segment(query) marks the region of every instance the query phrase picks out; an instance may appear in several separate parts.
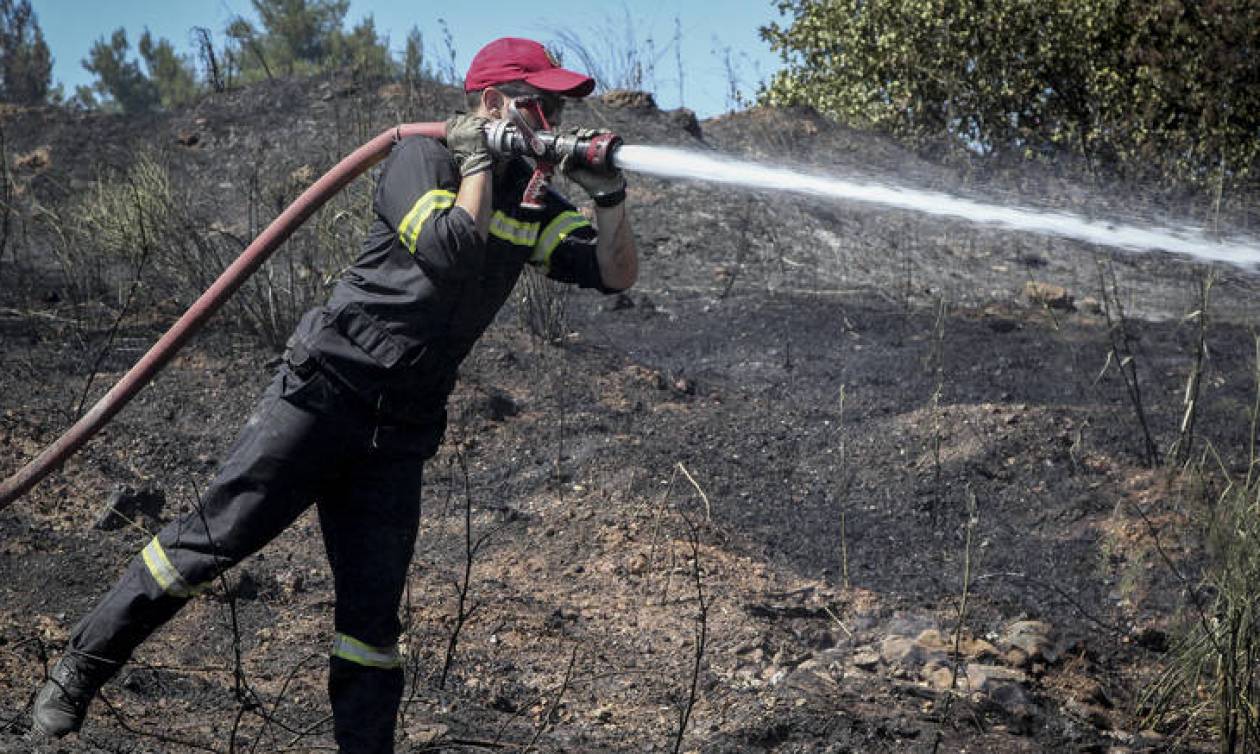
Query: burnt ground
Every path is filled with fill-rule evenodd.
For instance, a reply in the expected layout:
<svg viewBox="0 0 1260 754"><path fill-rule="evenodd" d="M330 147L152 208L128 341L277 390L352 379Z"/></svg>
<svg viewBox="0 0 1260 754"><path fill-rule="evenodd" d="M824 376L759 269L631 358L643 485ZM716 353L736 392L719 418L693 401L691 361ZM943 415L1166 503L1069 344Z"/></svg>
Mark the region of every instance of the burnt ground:
<svg viewBox="0 0 1260 754"><path fill-rule="evenodd" d="M1193 751L1213 749L1210 730L1175 716L1151 731L1141 695L1165 664L1185 611L1183 578L1196 579L1204 555L1197 524L1202 496L1168 471L1147 468L1135 414L1109 351L1108 322L1099 309L1098 263L1110 261L1125 306L1148 419L1161 451L1175 442L1197 334L1195 292L1202 269L1168 257L1115 255L1074 244L867 209L633 177L631 199L643 264L641 285L622 298L570 293L563 337L550 344L524 330L514 302L466 362L446 446L426 467L422 527L404 612L409 683L398 750L687 751ZM156 635L95 704L83 733L51 746L27 738L29 699L73 626L161 522L190 507L269 377L276 353L222 319L197 338L94 442L0 517L0 751L316 751L333 749L324 681L334 595L311 513ZM49 159L15 169L25 210L91 189L99 164L124 164L144 143L161 146L181 180L202 188L224 225L245 231L239 178L252 169L282 175L329 160L398 119L434 120L450 105L434 94L408 106L391 90L359 90L307 80L211 97L191 111L141 121L47 110L5 113L7 151L15 158L47 145ZM187 303L157 294L108 338L117 299L72 303L35 213L21 215L0 266L0 473L10 474L68 425L88 378L93 401ZM686 131L682 114L595 104L567 118L613 127L634 143L688 144L867 175L902 174L925 186L1012 195L1024 182L922 162L876 137L845 131L805 113L753 111L703 123L703 143ZM1214 289L1195 456L1210 443L1229 470L1246 469L1255 362L1256 278L1223 269ZM92 527L107 499L121 486L158 491L164 503L115 530ZM468 599L477 607L462 629L445 688L438 688L465 567L465 504L477 549ZM1114 192L1039 173L1045 203L1073 208L1122 205ZM1061 309L1028 300L1026 282L1061 285L1076 302ZM691 707L681 747L674 746L682 710Z"/></svg>

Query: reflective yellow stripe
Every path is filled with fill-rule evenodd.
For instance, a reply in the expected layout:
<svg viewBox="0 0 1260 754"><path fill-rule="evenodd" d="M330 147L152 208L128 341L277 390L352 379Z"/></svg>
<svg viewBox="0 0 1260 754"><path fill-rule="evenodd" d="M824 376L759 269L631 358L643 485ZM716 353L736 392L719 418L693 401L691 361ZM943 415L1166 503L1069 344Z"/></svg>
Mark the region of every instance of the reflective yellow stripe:
<svg viewBox="0 0 1260 754"><path fill-rule="evenodd" d="M158 540L155 536L142 552L142 557L148 570L160 588L169 595L182 598L192 597L204 589L204 586L195 588L191 586L187 582L172 565Z"/></svg>
<svg viewBox="0 0 1260 754"><path fill-rule="evenodd" d="M528 247L532 247L536 243L539 232L539 222L524 222L512 218L500 211L495 211L491 219L489 233L494 236L513 244Z"/></svg>
<svg viewBox="0 0 1260 754"><path fill-rule="evenodd" d="M364 666L385 669L393 669L401 666L401 659L397 646L390 648L381 648L371 646L345 634L337 633L334 640L332 652L333 656Z"/></svg>
<svg viewBox="0 0 1260 754"><path fill-rule="evenodd" d="M399 239L410 252L414 254L418 237L423 225L434 211L447 209L454 205L455 193L437 188L428 192L418 199L411 209L404 217L398 231Z"/></svg>
<svg viewBox="0 0 1260 754"><path fill-rule="evenodd" d="M563 240L575 230L582 227L589 227L590 224L582 214L572 211L565 211L557 215L543 231L536 245L529 261L533 265L541 267L545 272L550 270L551 257L554 251Z"/></svg>

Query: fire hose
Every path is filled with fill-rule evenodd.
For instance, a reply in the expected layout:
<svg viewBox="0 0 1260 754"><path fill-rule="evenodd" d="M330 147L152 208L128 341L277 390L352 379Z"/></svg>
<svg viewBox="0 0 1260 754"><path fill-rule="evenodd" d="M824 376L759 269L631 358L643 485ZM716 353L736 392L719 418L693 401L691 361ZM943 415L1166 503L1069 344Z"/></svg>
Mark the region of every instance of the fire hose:
<svg viewBox="0 0 1260 754"><path fill-rule="evenodd" d="M180 349L296 229L335 194L388 154L394 142L410 136L445 137L444 122L404 124L388 129L352 152L316 181L265 228L129 371L61 436L0 485L0 510L19 498L84 445L131 400L165 366ZM487 130L487 143L497 156L518 155L532 158L537 166L530 190L544 190L553 167L569 156L587 168L612 169L621 138L607 132L583 136L530 130L516 112L511 119L492 123Z"/></svg>

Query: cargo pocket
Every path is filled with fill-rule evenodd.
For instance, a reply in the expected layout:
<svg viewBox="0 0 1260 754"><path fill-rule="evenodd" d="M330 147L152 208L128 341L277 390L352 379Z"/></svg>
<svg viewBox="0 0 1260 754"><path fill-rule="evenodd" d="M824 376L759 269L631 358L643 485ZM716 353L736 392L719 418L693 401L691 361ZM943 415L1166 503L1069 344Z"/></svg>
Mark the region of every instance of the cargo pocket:
<svg viewBox="0 0 1260 754"><path fill-rule="evenodd" d="M349 303L336 314L335 327L340 333L381 367L388 370L396 366L403 357L404 349L387 329L377 319L367 312L357 303Z"/></svg>
<svg viewBox="0 0 1260 754"><path fill-rule="evenodd" d="M327 413L335 409L336 399L336 390L332 383L319 370L298 372L290 365L286 364L280 372L280 397L293 406L323 413Z"/></svg>

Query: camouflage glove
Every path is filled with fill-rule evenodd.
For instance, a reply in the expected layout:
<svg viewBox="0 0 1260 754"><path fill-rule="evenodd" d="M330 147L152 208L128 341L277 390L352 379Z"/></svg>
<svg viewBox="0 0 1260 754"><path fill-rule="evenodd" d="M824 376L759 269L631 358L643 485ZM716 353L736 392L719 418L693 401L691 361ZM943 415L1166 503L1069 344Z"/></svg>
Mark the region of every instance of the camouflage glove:
<svg viewBox="0 0 1260 754"><path fill-rule="evenodd" d="M494 165L494 158L487 145L485 134L485 126L490 121L486 118L470 114L458 114L446 121L446 141L463 178L492 169Z"/></svg>
<svg viewBox="0 0 1260 754"><path fill-rule="evenodd" d="M613 207L623 202L625 198L626 180L621 170L615 169L604 171L590 169L582 166L570 155L563 160L559 167L565 175L586 190L598 207ZM575 128L567 129L569 133L581 139L591 138L607 131L602 129Z"/></svg>

